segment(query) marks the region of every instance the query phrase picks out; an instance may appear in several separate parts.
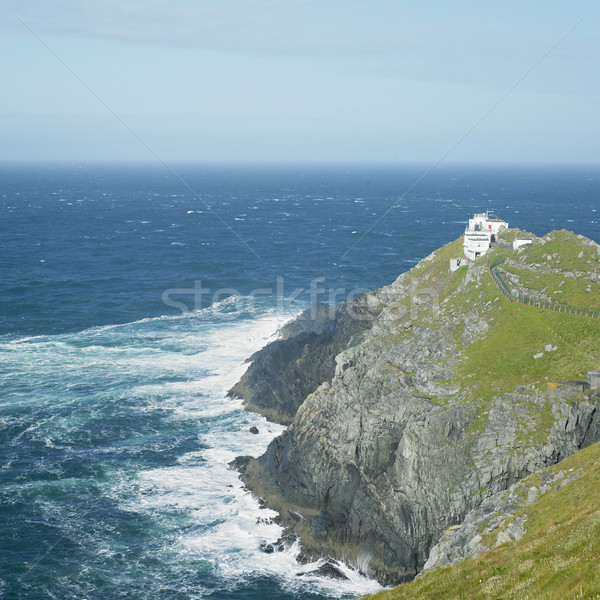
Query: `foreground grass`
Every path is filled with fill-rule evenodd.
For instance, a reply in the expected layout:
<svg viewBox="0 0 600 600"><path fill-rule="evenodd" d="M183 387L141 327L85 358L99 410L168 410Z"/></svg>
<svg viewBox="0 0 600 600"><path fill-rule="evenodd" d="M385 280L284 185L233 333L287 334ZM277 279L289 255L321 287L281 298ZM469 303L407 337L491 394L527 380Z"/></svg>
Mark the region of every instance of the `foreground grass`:
<svg viewBox="0 0 600 600"><path fill-rule="evenodd" d="M516 514L526 513L527 532L521 540L504 544L474 559L432 571L407 584L367 597L376 600L438 600L515 599L565 600L579 598L600 599L600 442L582 451L546 470L556 473L561 471L567 476L582 472L582 476L560 488L548 492L537 501ZM535 474L526 480L538 486L541 479Z"/></svg>

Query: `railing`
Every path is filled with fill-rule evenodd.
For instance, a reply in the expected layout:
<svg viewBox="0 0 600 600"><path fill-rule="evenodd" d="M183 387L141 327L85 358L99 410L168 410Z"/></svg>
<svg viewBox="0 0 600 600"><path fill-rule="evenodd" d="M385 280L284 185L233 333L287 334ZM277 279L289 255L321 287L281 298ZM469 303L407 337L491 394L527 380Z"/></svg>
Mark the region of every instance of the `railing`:
<svg viewBox="0 0 600 600"><path fill-rule="evenodd" d="M522 304L566 313L596 318L600 318L600 313L592 311L588 311L576 308L568 305L564 305L532 299L523 294L517 296L513 295L508 286L498 271L498 266L503 263L505 259L500 257L490 262L488 255L488 268L491 276L502 294L511 302L518 302Z"/></svg>

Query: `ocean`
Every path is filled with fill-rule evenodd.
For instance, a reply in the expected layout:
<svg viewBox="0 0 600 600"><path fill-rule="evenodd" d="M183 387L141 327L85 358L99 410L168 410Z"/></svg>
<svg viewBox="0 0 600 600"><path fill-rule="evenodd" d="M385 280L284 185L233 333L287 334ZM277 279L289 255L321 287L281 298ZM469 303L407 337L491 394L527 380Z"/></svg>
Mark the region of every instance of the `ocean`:
<svg viewBox="0 0 600 600"><path fill-rule="evenodd" d="M319 564L297 565L298 544L283 552L264 554L260 544L273 542L282 534L272 517L243 487L227 463L239 455L259 455L283 428L243 409L240 401L225 395L245 370L248 357L275 336L278 328L314 301L338 302L389 283L439 246L458 238L472 213L492 210L511 225L539 234L566 227L600 242L600 167L440 167L427 174L424 166L201 166L33 165L2 165L0 173L0 597L8 599L284 599L354 598L380 589L378 584L343 566L348 581L336 581L310 574Z"/></svg>

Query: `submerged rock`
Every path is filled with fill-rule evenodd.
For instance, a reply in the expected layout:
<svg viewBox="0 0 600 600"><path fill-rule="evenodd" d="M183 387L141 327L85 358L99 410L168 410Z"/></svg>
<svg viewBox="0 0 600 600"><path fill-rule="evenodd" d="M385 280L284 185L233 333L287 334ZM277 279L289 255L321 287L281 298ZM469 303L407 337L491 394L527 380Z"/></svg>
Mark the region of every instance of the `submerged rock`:
<svg viewBox="0 0 600 600"><path fill-rule="evenodd" d="M332 579L343 580L347 580L349 579L343 572L340 568L330 561L327 561L322 565L318 568L312 571L303 573L298 573L298 576L316 576L327 577Z"/></svg>
<svg viewBox="0 0 600 600"><path fill-rule="evenodd" d="M264 542L260 544L260 550L267 554L271 554L277 552L282 552L285 548L285 544L282 538L274 543L268 543Z"/></svg>

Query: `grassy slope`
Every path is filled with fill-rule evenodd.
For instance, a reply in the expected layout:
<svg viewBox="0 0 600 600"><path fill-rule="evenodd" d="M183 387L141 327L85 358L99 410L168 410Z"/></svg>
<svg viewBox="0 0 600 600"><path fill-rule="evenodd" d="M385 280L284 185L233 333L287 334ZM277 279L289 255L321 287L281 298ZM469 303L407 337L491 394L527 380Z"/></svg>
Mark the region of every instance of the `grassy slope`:
<svg viewBox="0 0 600 600"><path fill-rule="evenodd" d="M587 243L585 239L572 232L564 230L554 231L539 239L543 244L538 243L526 249L522 255L522 260L529 264L549 265L570 272L584 272L589 271L591 266L596 267L600 264L600 257L595 247Z"/></svg>
<svg viewBox="0 0 600 600"><path fill-rule="evenodd" d="M466 267L462 267L453 273L449 273L449 259L462 254L462 237L435 252L434 260L421 262L409 275L420 284L414 288L416 294L421 289L435 289L439 311L435 316L426 307L423 324L428 327L444 326L451 314L476 314L486 321L490 328L476 341L462 339L462 328L456 327L457 350L461 356L461 363L453 383L458 383L467 401L479 399L486 401L499 393L512 392L519 386L531 386L545 393L546 382L585 379L585 371L600 368L600 319L558 312L508 301L501 293L485 268L487 256L475 262L480 268L480 276L468 281ZM525 263L534 263L548 253L552 253L565 268L591 271L590 261L600 265L597 255L585 241L570 232L559 231L549 234L550 240L518 254L509 250L500 250L508 256L517 257ZM595 288L593 294L582 292L586 307L600 312L600 295ZM555 286L560 276L553 274L535 274L535 286ZM411 308L411 298L403 297L391 309L407 310ZM409 330L398 332L393 341L399 342L411 335ZM541 358L534 358L548 344L557 347L557 351L545 352ZM564 287L574 285L579 289L579 284L574 280L565 277ZM523 280L533 277L530 271L522 270ZM413 312L412 321L418 325L420 318L415 319ZM585 253L582 259L577 258L580 252ZM518 272L517 268L511 267L511 271Z"/></svg>
<svg viewBox="0 0 600 600"><path fill-rule="evenodd" d="M594 310L598 303L597 295L590 292L585 291L592 288L588 281L583 281L564 277L560 275L548 274L541 274L529 272L512 267L502 267L500 270L503 277L505 271L518 275L520 284L519 289L523 290L528 289L539 291L548 296L553 303L564 305L583 310Z"/></svg>
<svg viewBox="0 0 600 600"><path fill-rule="evenodd" d="M582 472L582 476L557 490L550 491L517 514L525 513L527 532L521 540L504 544L483 554L477 558L434 570L410 583L368 597L374 600L438 600L517 599L564 600L574 598L600 598L600 569L597 564L600 550L600 444L594 444L547 470L556 473L561 471L567 475ZM541 481L535 473L524 481L537 486Z"/></svg>
<svg viewBox="0 0 600 600"><path fill-rule="evenodd" d="M482 280L477 296L469 299L472 304L479 307L491 327L485 336L464 348L464 358L460 370L463 377L476 373L478 388L472 392L487 398L499 393L514 391L517 386L533 385L545 392L545 382L585 378L585 372L600 366L600 321L594 318L568 314L509 302L498 290L490 277ZM547 344L557 347L556 351L546 353L536 360L533 356L541 352ZM457 303L464 301L458 298ZM596 299L597 307L600 299Z"/></svg>
<svg viewBox="0 0 600 600"><path fill-rule="evenodd" d="M431 400L445 405L464 401L475 407L481 416L473 426L476 431L485 425L487 410L495 395L515 392L521 385L545 394L547 382L585 379L586 371L600 368L600 319L512 303L502 295L487 270L488 257L479 258L470 268L463 266L453 273L449 273L449 260L462 254L462 237L435 252L431 260L424 260L408 274L414 294L399 298L389 309L403 315L409 314L412 324L432 329L443 328L452 323L455 341L454 355L458 358L458 365L454 367L455 376L446 383L460 390L458 396ZM535 264L551 253L553 269L563 268L580 272L596 272L600 267L600 257L594 246L570 232L558 231L536 239L536 245L519 253L506 248L499 248L492 254L501 254L526 266ZM553 422L549 407L531 404L530 419L524 426L522 442L536 445L545 441L547 433ZM481 318L490 326L478 339L464 336L465 324L455 320L457 315ZM514 266L510 269L526 278L535 275L536 286L555 286L560 276L553 273L534 273ZM394 333L384 334L386 344L401 344L412 336L412 330L398 327ZM585 298L585 307L600 312L600 294L594 287L594 293L581 292ZM435 296L435 300L415 309L414 299L422 291ZM578 282L566 277L563 289ZM544 351L546 344L558 348L550 352Z"/></svg>
<svg viewBox="0 0 600 600"><path fill-rule="evenodd" d="M509 252L504 254L520 266L503 266L501 271L505 270L518 276L520 283L519 287L526 293L527 289L541 291L554 302L586 310L597 310L600 286L588 278L582 279L578 275L600 274L600 255L597 248L575 234L565 230L556 231L536 240L536 244L523 250L517 254ZM566 277L558 273L553 275L550 270L566 271L571 275Z"/></svg>

